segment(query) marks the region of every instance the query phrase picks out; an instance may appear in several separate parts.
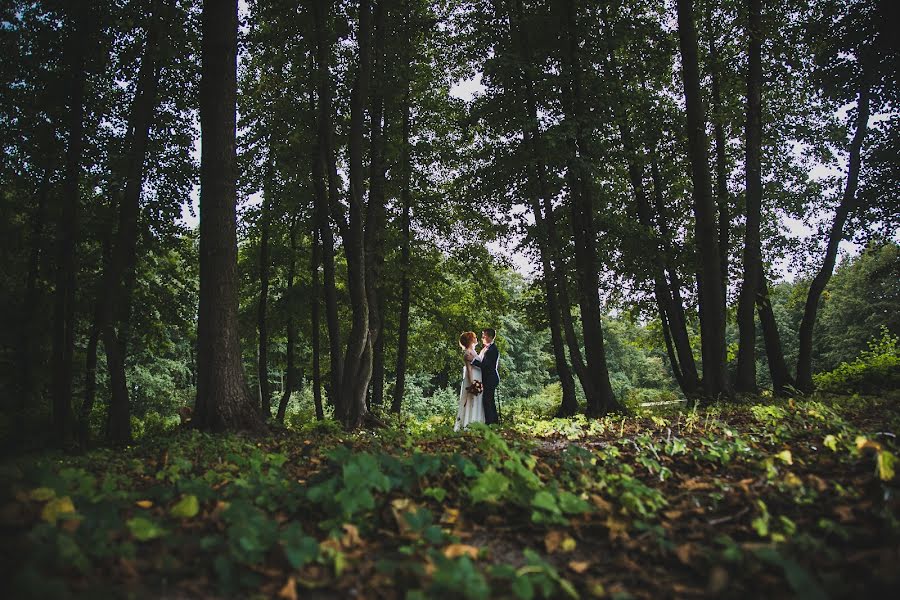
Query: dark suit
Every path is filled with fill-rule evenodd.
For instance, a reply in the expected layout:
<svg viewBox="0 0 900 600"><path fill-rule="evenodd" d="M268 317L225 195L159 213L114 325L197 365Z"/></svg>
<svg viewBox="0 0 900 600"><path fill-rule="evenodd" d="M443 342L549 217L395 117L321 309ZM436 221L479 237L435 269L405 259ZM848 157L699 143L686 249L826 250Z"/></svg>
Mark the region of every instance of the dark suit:
<svg viewBox="0 0 900 600"><path fill-rule="evenodd" d="M475 358L472 363L473 365L481 368L482 374L482 382L484 387L483 396L483 403L485 419L485 423L490 424L499 422L498 414L495 402L495 391L499 384L498 362L499 358L499 352L495 344L491 343L488 347L482 359Z"/></svg>

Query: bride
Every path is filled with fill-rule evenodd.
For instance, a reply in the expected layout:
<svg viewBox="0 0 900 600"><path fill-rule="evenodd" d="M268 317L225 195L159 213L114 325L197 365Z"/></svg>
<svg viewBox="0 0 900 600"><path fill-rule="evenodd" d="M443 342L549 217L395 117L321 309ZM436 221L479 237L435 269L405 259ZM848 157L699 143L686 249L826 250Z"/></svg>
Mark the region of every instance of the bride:
<svg viewBox="0 0 900 600"><path fill-rule="evenodd" d="M484 423L485 419L482 401L482 373L480 368L472 365L472 361L478 356L474 349L477 337L473 331L462 333L459 339L459 344L464 353L464 363L456 421L454 427L455 432L465 428L471 423L475 422Z"/></svg>

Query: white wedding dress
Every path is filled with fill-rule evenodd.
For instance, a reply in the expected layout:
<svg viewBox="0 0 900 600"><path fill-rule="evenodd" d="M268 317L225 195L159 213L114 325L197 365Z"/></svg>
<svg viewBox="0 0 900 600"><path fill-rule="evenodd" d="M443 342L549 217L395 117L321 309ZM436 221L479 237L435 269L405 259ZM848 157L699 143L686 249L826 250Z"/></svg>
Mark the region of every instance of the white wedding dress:
<svg viewBox="0 0 900 600"><path fill-rule="evenodd" d="M482 381L482 373L480 368L468 364L478 355L472 350L467 350L465 356L465 361L463 367L457 415L454 427L454 431L458 431L465 428L471 423L475 422L484 423L485 421L482 399L482 394L474 395L465 390L471 384L467 372L471 368L471 381Z"/></svg>

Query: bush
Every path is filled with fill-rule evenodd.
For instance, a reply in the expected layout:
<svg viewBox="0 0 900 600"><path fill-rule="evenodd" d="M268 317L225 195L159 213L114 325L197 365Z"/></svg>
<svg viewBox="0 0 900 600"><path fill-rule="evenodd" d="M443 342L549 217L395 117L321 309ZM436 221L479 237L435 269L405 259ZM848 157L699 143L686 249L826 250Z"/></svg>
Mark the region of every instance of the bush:
<svg viewBox="0 0 900 600"><path fill-rule="evenodd" d="M869 343L869 350L862 352L860 356L851 363L843 362L835 369L829 372L818 374L813 377L814 384L819 391L838 394L863 393L875 393L900 388L900 351L898 351L898 337L890 334L886 327L882 327L882 338L873 340Z"/></svg>

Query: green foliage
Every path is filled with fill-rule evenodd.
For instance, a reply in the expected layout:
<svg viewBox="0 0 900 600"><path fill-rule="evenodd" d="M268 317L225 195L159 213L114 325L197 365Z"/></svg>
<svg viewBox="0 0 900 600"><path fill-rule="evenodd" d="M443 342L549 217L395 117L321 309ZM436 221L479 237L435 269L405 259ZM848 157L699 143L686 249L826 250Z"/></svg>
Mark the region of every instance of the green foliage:
<svg viewBox="0 0 900 600"><path fill-rule="evenodd" d="M829 372L817 374L813 378L816 389L822 392L842 394L859 393L870 393L900 388L900 348L897 336L891 335L887 328L883 327L880 339L875 339L870 342L868 350L863 352L854 361L841 363L837 368Z"/></svg>

